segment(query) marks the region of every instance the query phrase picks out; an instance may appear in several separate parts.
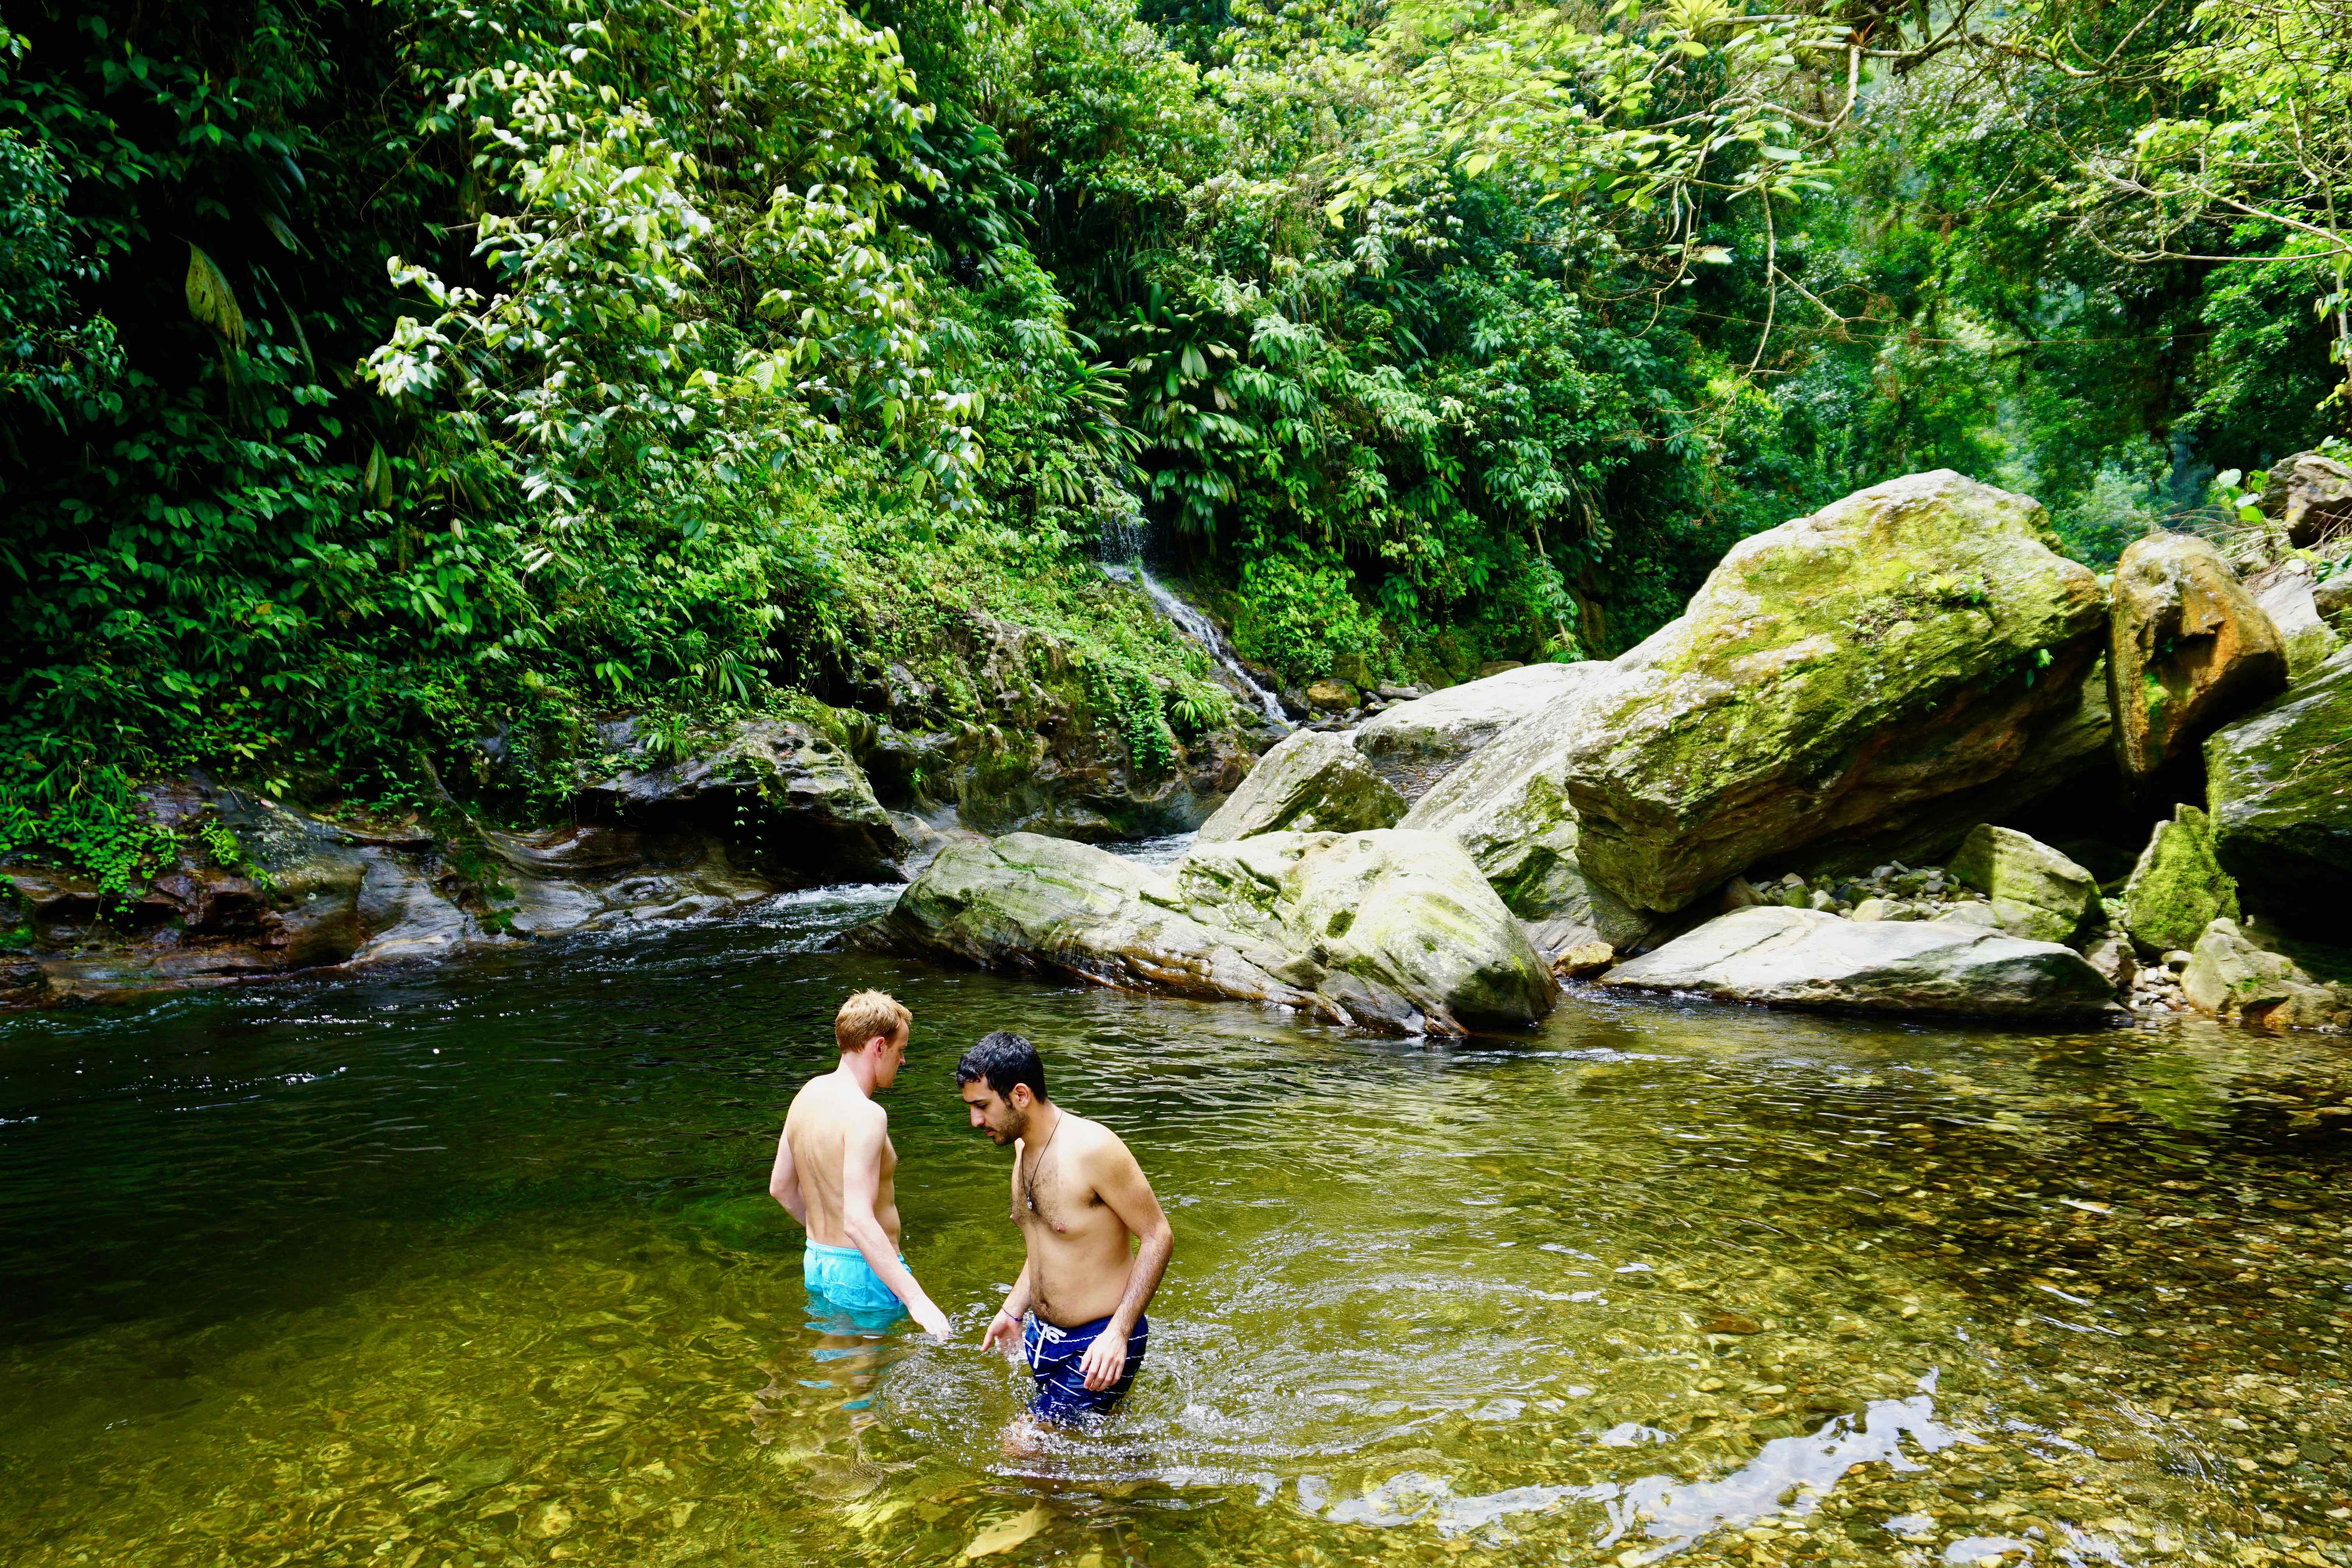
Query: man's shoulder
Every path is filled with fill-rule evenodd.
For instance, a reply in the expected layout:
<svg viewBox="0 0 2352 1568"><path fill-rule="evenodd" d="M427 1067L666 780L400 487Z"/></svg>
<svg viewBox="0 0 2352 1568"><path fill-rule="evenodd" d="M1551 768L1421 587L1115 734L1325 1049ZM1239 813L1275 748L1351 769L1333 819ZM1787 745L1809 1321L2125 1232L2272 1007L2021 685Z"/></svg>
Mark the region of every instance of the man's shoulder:
<svg viewBox="0 0 2352 1568"><path fill-rule="evenodd" d="M844 1127L887 1124L887 1112L881 1105L861 1094L847 1092L832 1075L822 1075L806 1082L795 1095L786 1119L815 1120Z"/></svg>
<svg viewBox="0 0 2352 1568"><path fill-rule="evenodd" d="M1074 1125L1074 1130L1082 1133L1082 1144L1091 1158L1118 1159L1123 1158L1131 1160L1132 1156L1122 1138L1111 1128L1103 1122L1065 1112Z"/></svg>

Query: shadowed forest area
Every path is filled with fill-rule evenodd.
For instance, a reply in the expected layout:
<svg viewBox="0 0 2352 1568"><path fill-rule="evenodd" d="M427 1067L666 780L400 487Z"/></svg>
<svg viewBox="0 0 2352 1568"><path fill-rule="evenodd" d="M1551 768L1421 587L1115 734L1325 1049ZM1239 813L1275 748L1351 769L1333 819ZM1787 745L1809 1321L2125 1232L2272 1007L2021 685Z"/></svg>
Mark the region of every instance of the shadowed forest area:
<svg viewBox="0 0 2352 1568"><path fill-rule="evenodd" d="M394 809L459 795L519 818L569 797L601 713L635 712L656 745L735 714L877 707L894 670L939 668L944 616L978 612L1089 649L1088 679L1142 760L1242 717L1199 651L1096 567L1112 540L1180 575L1270 679L1448 684L1496 661L1608 658L1672 617L1729 544L1864 486L1942 466L2040 499L2071 554L2101 568L2151 527L2230 528L2248 473L2352 434L2352 13L2330 0L1761 6L1082 0L567 4L538 0L32 4L11 9L0 93L0 849L40 842L121 884L156 848L134 786L194 769Z"/></svg>

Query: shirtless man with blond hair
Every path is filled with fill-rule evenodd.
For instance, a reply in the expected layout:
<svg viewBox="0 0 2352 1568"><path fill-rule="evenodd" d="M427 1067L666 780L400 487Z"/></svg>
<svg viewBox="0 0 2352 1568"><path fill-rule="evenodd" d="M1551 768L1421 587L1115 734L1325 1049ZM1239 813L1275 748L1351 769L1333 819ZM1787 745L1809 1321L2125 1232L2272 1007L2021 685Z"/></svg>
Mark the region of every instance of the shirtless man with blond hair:
<svg viewBox="0 0 2352 1568"><path fill-rule="evenodd" d="M915 1279L899 1253L901 1226L893 1189L897 1157L888 1135L887 1113L871 1097L893 1083L904 1061L912 1017L906 1007L885 993L868 990L853 994L841 1005L834 1024L839 1059L835 1069L803 1086L788 1111L772 1173L769 1192L807 1231L803 1279L811 1295L863 1319L896 1318L902 1308L924 1331L944 1338L950 1332L948 1321Z"/></svg>
<svg viewBox="0 0 2352 1568"><path fill-rule="evenodd" d="M1011 1216L1024 1237L1027 1263L982 1338L983 1348L1017 1346L1036 1384L1031 1413L1043 1423L1064 1424L1102 1416L1130 1387L1148 1349L1149 1325L1144 1313L1173 1253L1172 1231L1145 1175L1123 1142L1110 1129L1057 1107L1047 1096L1043 1065L1030 1041L1002 1030L982 1038L959 1062L958 1078L972 1126L1015 1151L1011 1186Z"/></svg>

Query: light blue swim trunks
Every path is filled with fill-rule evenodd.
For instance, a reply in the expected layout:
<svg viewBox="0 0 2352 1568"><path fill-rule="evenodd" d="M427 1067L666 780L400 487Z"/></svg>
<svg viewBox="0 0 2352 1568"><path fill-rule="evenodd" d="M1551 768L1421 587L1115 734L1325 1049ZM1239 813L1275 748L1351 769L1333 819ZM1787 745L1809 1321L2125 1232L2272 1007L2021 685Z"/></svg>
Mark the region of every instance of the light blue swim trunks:
<svg viewBox="0 0 2352 1568"><path fill-rule="evenodd" d="M806 1241L803 1260L803 1282L811 1297L813 1309L831 1308L848 1313L864 1327L886 1327L903 1314L903 1305L856 1248L818 1243Z"/></svg>

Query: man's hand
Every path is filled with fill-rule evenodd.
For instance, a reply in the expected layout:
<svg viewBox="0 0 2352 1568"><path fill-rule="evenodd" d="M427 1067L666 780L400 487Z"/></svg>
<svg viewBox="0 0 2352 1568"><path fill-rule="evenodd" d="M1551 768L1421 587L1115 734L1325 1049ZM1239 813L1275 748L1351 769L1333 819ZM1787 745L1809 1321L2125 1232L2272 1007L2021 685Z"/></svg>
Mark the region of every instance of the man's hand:
<svg viewBox="0 0 2352 1568"><path fill-rule="evenodd" d="M1118 1328L1115 1320L1089 1345L1082 1354L1080 1364L1085 1387L1091 1392L1100 1392L1115 1386L1124 1373L1128 1331Z"/></svg>
<svg viewBox="0 0 2352 1568"><path fill-rule="evenodd" d="M908 1310L921 1330L944 1341L951 1336L951 1325L943 1312L927 1299L909 1305Z"/></svg>
<svg viewBox="0 0 2352 1568"><path fill-rule="evenodd" d="M1021 1320L1001 1310L992 1317L983 1334L981 1347L985 1351L1001 1349L1008 1355L1017 1354L1022 1344L1023 1330Z"/></svg>

